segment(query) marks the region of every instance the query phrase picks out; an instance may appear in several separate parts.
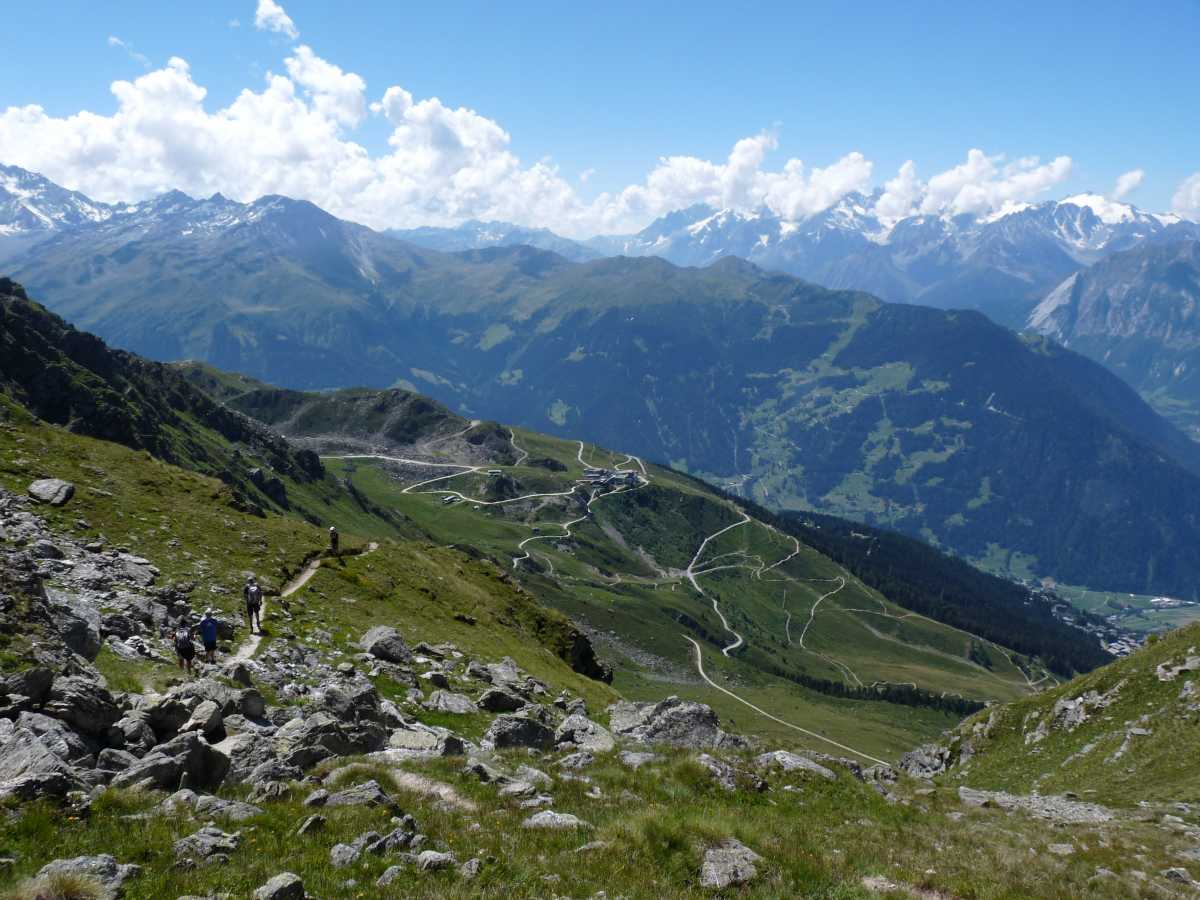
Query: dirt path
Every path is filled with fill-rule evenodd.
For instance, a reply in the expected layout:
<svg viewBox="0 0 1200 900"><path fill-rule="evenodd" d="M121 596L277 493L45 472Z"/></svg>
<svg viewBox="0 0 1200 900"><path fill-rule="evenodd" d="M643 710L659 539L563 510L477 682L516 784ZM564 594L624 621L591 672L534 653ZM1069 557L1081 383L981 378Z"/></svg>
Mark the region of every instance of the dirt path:
<svg viewBox="0 0 1200 900"><path fill-rule="evenodd" d="M884 765L890 765L890 763L791 723L774 716L731 691L715 683L706 673L703 668L701 648L697 642L686 634L682 636L691 644L695 651L695 662L697 671L701 678L712 687L748 707L763 716L777 723L866 760Z"/></svg>
<svg viewBox="0 0 1200 900"><path fill-rule="evenodd" d="M696 577L700 573L696 572L695 568L710 541L733 529L744 525L752 521L751 517L743 511L738 510L743 516L742 520L726 527L706 537L702 542L688 566L684 574L698 593L710 601L714 610L720 619L725 630L734 636L735 640L722 649L723 656L729 657L730 652L743 645L744 641L743 637L731 628L716 599L706 594L699 584Z"/></svg>
<svg viewBox="0 0 1200 900"><path fill-rule="evenodd" d="M289 597L308 583L320 567L322 561L327 558L322 554L309 561L302 570L282 587L279 594L280 599ZM228 657L228 662L244 661L252 658L259 648L263 635L260 628L259 632L252 632L235 652ZM367 556L379 548L378 542L370 542L363 550L347 551L342 556ZM267 598L264 596L259 620L266 615L267 605Z"/></svg>

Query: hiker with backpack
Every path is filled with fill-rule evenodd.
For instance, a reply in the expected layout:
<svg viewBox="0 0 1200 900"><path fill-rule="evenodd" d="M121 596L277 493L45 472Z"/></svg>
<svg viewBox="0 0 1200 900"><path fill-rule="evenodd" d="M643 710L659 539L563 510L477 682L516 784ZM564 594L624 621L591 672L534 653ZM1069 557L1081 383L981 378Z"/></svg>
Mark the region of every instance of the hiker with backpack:
<svg viewBox="0 0 1200 900"><path fill-rule="evenodd" d="M338 556L339 548L339 535L336 527L331 525L329 529L330 550L332 556Z"/></svg>
<svg viewBox="0 0 1200 900"><path fill-rule="evenodd" d="M257 632L262 633L261 611L263 596L261 588L257 583L255 578L252 574L248 579L243 591L247 617L252 634L256 629L254 625L257 621Z"/></svg>
<svg viewBox="0 0 1200 900"><path fill-rule="evenodd" d="M212 664L216 662L215 656L217 647L218 631L218 624L213 615L213 608L207 608L198 626L198 630L206 655L206 662Z"/></svg>
<svg viewBox="0 0 1200 900"><path fill-rule="evenodd" d="M185 619L179 622L174 633L174 648L177 655L177 664L180 669L185 669L189 675L193 674L193 660L195 656L195 645L193 639L193 629Z"/></svg>

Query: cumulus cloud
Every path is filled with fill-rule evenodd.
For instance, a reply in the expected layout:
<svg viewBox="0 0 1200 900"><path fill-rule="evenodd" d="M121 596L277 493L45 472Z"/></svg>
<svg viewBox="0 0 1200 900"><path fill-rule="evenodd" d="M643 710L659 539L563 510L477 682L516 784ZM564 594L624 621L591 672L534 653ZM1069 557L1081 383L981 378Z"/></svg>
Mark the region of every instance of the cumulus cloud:
<svg viewBox="0 0 1200 900"><path fill-rule="evenodd" d="M1175 213L1185 218L1200 222L1200 171L1185 179L1180 185L1173 196L1172 208Z"/></svg>
<svg viewBox="0 0 1200 900"><path fill-rule="evenodd" d="M255 16L255 25L256 29L280 33L293 40L299 38L299 32L293 21L287 14L281 5L271 0L258 0Z"/></svg>
<svg viewBox="0 0 1200 900"><path fill-rule="evenodd" d="M217 191L244 202L272 192L310 200L334 214L378 228L455 224L470 217L549 227L571 236L636 231L658 216L697 203L749 211L765 209L793 221L825 210L850 192L870 190L873 164L857 151L813 165L794 157L772 165L780 140L772 130L738 140L724 159L714 161L683 154L662 157L640 182L585 202L579 192L592 170L569 180L549 159L526 164L512 152L510 135L499 123L474 110L431 97L419 98L396 84L371 103L364 78L318 56L310 46L298 45L285 56L282 72L269 72L259 89L246 88L222 109L206 107L207 90L196 82L186 60L173 57L164 67L110 85L117 109L108 115L84 111L60 118L35 105L0 110L0 159L42 173L61 184L106 201L139 200L172 188L203 197ZM884 186L876 208L886 222L918 210L933 213L984 212L1034 197L1063 180L1071 170L1068 156L1043 164L1032 157L1011 162L972 149L963 163L922 182L910 160ZM259 0L255 27L294 36L296 27L276 2ZM389 128L386 148L373 154L353 138L370 115ZM1177 206L1200 209L1194 186L1190 200L1177 199Z"/></svg>
<svg viewBox="0 0 1200 900"><path fill-rule="evenodd" d="M1141 185L1145 177L1145 172L1141 169L1135 169L1122 174L1117 178L1110 196L1114 200L1121 200Z"/></svg>
<svg viewBox="0 0 1200 900"><path fill-rule="evenodd" d="M366 115L365 82L358 74L344 72L341 68L316 56L308 46L302 45L296 48L294 55L285 60L286 71L294 82L304 88L317 111L343 125L353 127L359 124Z"/></svg>
<svg viewBox="0 0 1200 900"><path fill-rule="evenodd" d="M1070 157L1060 156L1044 165L1035 157L1027 157L1003 165L1003 156L988 156L980 149L971 149L963 163L932 177L927 184L919 208L922 213L983 214L1014 203L1031 201L1068 178L1073 164Z"/></svg>

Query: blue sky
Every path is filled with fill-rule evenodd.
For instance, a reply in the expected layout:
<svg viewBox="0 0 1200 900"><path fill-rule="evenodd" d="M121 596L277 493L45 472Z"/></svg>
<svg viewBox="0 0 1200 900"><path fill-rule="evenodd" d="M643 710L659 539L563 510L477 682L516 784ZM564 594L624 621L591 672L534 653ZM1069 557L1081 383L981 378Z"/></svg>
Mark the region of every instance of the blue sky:
<svg viewBox="0 0 1200 900"><path fill-rule="evenodd" d="M689 157L723 167L738 140L770 134L759 167L777 173L794 157L809 175L857 151L870 164L869 183L884 184L910 159L922 180L962 164L969 149L980 148L1000 173L1019 159L1069 157L1038 198L1089 190L1108 194L1121 173L1143 169L1145 177L1126 199L1149 209L1168 210L1180 185L1200 169L1200 2L1188 0L1135 7L1129 3L1048 4L760 4L751 9L725 3L437 4L282 2L300 36L255 27L256 0L183 5L128 1L120 3L23 4L5 10L6 32L22 36L0 53L0 109L38 104L47 116L38 129L53 137L53 123L85 109L107 118L119 109L109 85L160 69L174 56L187 61L190 81L208 91L200 105L211 114L230 105L243 90L263 91L265 73L287 74L284 60L305 44L315 58L361 77L364 102L378 101L389 86L403 87L415 103L437 97L447 113L464 106L509 135L502 150L518 161L504 177L548 194L527 210L511 198L463 201L464 196L387 187L400 224L458 219L469 212L517 212L513 217L578 231L602 226L600 214L579 212L603 193L615 197L632 184L655 196L631 195L610 221L623 225L692 195L760 199L767 187L745 192L719 172L693 172L703 184L678 185L679 171L663 174L661 191L647 181L663 156ZM238 160L195 159L189 172L187 148L172 147L156 181L130 179L130 196L170 184L193 191L228 181L233 195L274 185L279 178L220 171ZM145 173L147 160L66 159L49 136L45 147L23 151L22 165L45 158L47 173L111 198L127 172ZM387 140L402 119L379 113L339 117L341 137L381 159L394 150ZM815 178L795 189L772 188L789 210L819 207ZM477 170L503 174L490 148L474 159L466 180L480 188ZM537 170L541 161L574 193L569 200ZM343 158L335 164L342 184L357 184ZM391 214L374 206L357 217L372 222ZM18 141L0 136L0 153L12 157ZM422 153L409 145L402 160L409 171ZM989 202L1026 198L1001 187ZM428 120L425 137L437 142L440 124ZM93 142L76 122L71 140ZM111 167L103 179L88 168Z"/></svg>

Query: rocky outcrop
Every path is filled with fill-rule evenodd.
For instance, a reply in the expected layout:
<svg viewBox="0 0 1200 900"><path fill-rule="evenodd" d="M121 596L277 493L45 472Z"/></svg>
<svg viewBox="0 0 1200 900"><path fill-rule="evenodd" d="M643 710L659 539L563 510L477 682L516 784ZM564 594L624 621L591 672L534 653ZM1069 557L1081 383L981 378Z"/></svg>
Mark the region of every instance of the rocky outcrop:
<svg viewBox="0 0 1200 900"><path fill-rule="evenodd" d="M734 749L746 746L746 739L721 731L716 713L706 705L672 696L657 703L637 703L624 701L609 707L611 729L617 736L643 743L659 743L696 749Z"/></svg>
<svg viewBox="0 0 1200 900"><path fill-rule="evenodd" d="M81 876L97 884L102 892L102 896L108 898L118 898L123 896L126 882L142 873L141 867L133 864L120 864L109 853L91 856L83 856L67 859L57 859L43 867L36 876L36 882L42 882L56 875ZM35 892L35 896L43 896Z"/></svg>

